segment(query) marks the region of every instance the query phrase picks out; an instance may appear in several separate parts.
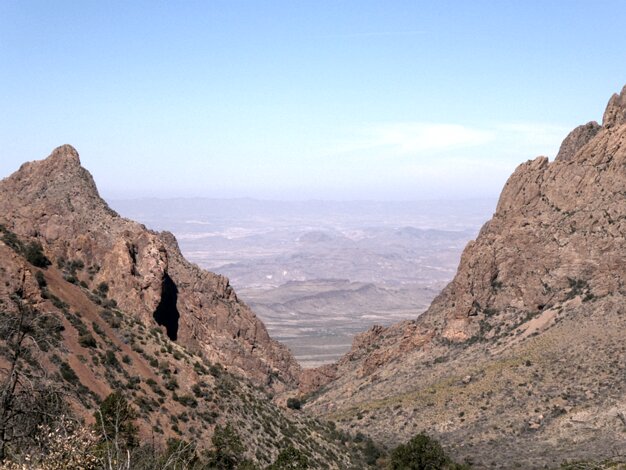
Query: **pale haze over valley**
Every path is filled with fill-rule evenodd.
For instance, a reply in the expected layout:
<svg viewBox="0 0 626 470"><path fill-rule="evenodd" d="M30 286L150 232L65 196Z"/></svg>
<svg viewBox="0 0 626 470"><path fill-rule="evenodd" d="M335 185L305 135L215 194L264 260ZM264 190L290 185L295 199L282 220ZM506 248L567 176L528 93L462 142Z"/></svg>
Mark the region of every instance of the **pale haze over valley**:
<svg viewBox="0 0 626 470"><path fill-rule="evenodd" d="M315 201L297 202L263 201L248 199L136 199L110 201L111 206L125 216L142 222L152 229L172 231L176 236L183 254L203 268L226 275L238 294L262 319L273 337L288 345L303 366L311 367L336 360L349 349L354 334L377 324L387 325L402 320L416 318L454 275L461 251L495 209L495 199L479 199L462 201L358 202Z"/></svg>

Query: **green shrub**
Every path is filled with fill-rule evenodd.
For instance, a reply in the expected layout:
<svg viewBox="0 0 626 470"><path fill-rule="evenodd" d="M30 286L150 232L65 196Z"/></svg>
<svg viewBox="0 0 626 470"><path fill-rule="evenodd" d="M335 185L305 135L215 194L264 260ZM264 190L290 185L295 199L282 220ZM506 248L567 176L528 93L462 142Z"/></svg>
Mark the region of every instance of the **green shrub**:
<svg viewBox="0 0 626 470"><path fill-rule="evenodd" d="M106 297L109 291L109 287L107 283L106 282L102 282L97 286L96 290L98 291L96 293L103 297Z"/></svg>
<svg viewBox="0 0 626 470"><path fill-rule="evenodd" d="M105 354L104 360L104 364L113 367L117 369L119 369L120 365L114 352L110 350L107 350Z"/></svg>
<svg viewBox="0 0 626 470"><path fill-rule="evenodd" d="M60 373L63 379L72 384L76 384L80 383L78 376L76 374L71 367L67 362L61 362L59 369Z"/></svg>
<svg viewBox="0 0 626 470"><path fill-rule="evenodd" d="M38 270L37 270L35 274L35 278L40 289L43 289L47 287L47 282L42 271Z"/></svg>
<svg viewBox="0 0 626 470"><path fill-rule="evenodd" d="M0 225L1 240L17 253L23 256L28 262L37 267L41 268L45 268L51 264L50 260L44 255L42 246L40 242L35 241L25 244L20 241L16 234L9 230L4 225Z"/></svg>
<svg viewBox="0 0 626 470"><path fill-rule="evenodd" d="M212 364L209 368L209 370L210 374L216 378L218 378L222 375L223 369L223 367L219 364Z"/></svg>
<svg viewBox="0 0 626 470"><path fill-rule="evenodd" d="M165 383L165 388L171 391L172 391L178 388L179 387L177 382L176 378L172 377Z"/></svg>
<svg viewBox="0 0 626 470"><path fill-rule="evenodd" d="M97 347L97 343L94 337L89 333L82 335L78 338L79 345L86 348L95 348Z"/></svg>
<svg viewBox="0 0 626 470"><path fill-rule="evenodd" d="M305 470L309 468L309 464L308 459L301 451L290 445L279 453L276 460L271 465L267 467L267 470Z"/></svg>
<svg viewBox="0 0 626 470"><path fill-rule="evenodd" d="M64 302L53 294L49 294L49 298L54 306L59 309L61 310L69 308L68 304Z"/></svg>
<svg viewBox="0 0 626 470"><path fill-rule="evenodd" d="M458 469L463 468L452 461L445 453L439 442L424 434L420 433L414 437L406 444L400 445L392 451L388 469L393 470L421 470L444 469Z"/></svg>
<svg viewBox="0 0 626 470"><path fill-rule="evenodd" d="M85 266L83 261L78 259L70 261L67 265L67 267L72 274L75 274L77 270L82 270Z"/></svg>
<svg viewBox="0 0 626 470"><path fill-rule="evenodd" d="M44 255L42 245L37 241L33 241L25 246L23 252L24 256L28 262L37 267L41 268L45 268L51 264L50 260Z"/></svg>
<svg viewBox="0 0 626 470"><path fill-rule="evenodd" d="M196 408L197 406L197 402L195 398L189 395L181 395L183 396L178 396L178 401L185 406L192 408Z"/></svg>
<svg viewBox="0 0 626 470"><path fill-rule="evenodd" d="M287 407L291 409L298 410L300 410L302 405L301 400L295 397L289 397L287 401Z"/></svg>
<svg viewBox="0 0 626 470"><path fill-rule="evenodd" d="M2 241L15 251L21 253L23 249L23 246L16 234L7 229L4 225L0 225L0 232L2 235Z"/></svg>

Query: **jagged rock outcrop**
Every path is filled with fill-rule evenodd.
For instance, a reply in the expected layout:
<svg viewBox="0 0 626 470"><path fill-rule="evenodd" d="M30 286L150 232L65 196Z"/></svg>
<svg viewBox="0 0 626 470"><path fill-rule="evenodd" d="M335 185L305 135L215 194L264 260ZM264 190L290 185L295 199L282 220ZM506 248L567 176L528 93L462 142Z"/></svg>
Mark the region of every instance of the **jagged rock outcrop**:
<svg viewBox="0 0 626 470"><path fill-rule="evenodd" d="M483 226L477 238L465 247L456 276L417 320L386 327L375 327L355 339L352 350L334 366L320 373L310 371L304 384L319 383L325 385L308 409L358 428L394 445L420 429L436 434L459 456L468 457L485 467L492 457L503 468L515 461L525 468L559 464L564 458L610 456L612 450L626 444L616 413L626 408L626 391L622 375L626 373L624 304L626 288L626 89L610 99L601 127L593 121L569 133L553 163L543 156L521 164L507 181L492 219ZM559 442L560 450L542 442ZM573 421L577 418L588 425L587 429ZM587 413L597 413L592 425Z"/></svg>
<svg viewBox="0 0 626 470"><path fill-rule="evenodd" d="M246 305L239 300L225 277L204 271L184 259L172 234L154 232L135 222L122 218L112 210L99 195L92 176L81 165L78 153L69 144L57 148L46 160L26 163L14 174L0 182L0 223L20 236L41 242L45 253L54 263L80 264L86 267L75 275L89 290L97 290L99 285L121 310L137 316L146 324L159 322L165 328L169 336L184 345L201 351L210 360L242 373L257 382L279 390L296 384L301 370L288 349L270 338L263 324Z"/></svg>
<svg viewBox="0 0 626 470"><path fill-rule="evenodd" d="M626 123L626 85L619 94L614 94L610 99L603 115L602 126L607 129Z"/></svg>
<svg viewBox="0 0 626 470"><path fill-rule="evenodd" d="M568 135L563 141L557 154L555 161L567 161L572 159L578 151L592 139L599 131L601 127L597 122L591 121L589 123L579 126L572 131Z"/></svg>

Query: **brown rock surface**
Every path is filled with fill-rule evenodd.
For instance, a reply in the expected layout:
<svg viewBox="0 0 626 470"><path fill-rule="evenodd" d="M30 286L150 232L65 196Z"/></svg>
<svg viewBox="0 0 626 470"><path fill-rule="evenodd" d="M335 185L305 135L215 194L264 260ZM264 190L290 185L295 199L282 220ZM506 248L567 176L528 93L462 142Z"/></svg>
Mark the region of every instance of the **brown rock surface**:
<svg viewBox="0 0 626 470"><path fill-rule="evenodd" d="M301 370L287 348L270 338L264 325L244 303L239 300L225 277L204 271L184 259L172 234L154 232L137 223L120 217L101 199L91 175L81 166L78 152L68 144L58 148L45 160L26 163L14 174L0 182L0 222L21 237L41 241L46 255L54 262L80 262L86 267L75 276L93 291L103 282L108 286L108 297L116 302L120 309L139 318L145 324L155 323L155 318L166 327L169 336L187 347L202 351L207 358L264 385L280 390L296 384Z"/></svg>
<svg viewBox="0 0 626 470"><path fill-rule="evenodd" d="M571 160L579 150L591 140L599 131L602 127L597 122L591 121L589 123L579 126L572 131L568 135L563 141L561 145L558 153L554 161L564 161Z"/></svg>
<svg viewBox="0 0 626 470"><path fill-rule="evenodd" d="M613 411L626 408L626 348L626 322L623 309L626 294L626 90L610 99L601 128L593 122L577 128L565 140L555 162L543 157L521 164L505 184L494 216L464 250L456 276L419 319L385 328L376 327L355 339L352 350L335 365L335 371L308 409L370 433L392 445L423 429L440 437L459 457L469 457L483 467L493 461L505 468L515 462L525 468L558 464L566 458L609 457L617 448L626 448L626 437Z"/></svg>

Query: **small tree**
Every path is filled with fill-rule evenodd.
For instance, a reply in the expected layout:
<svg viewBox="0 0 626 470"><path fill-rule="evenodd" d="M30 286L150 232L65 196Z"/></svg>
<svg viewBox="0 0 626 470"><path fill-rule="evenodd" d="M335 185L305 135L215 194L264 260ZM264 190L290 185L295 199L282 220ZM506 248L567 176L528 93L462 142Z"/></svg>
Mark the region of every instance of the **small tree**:
<svg viewBox="0 0 626 470"><path fill-rule="evenodd" d="M108 470L115 470L130 469L130 450L138 445L138 430L134 422L137 415L124 396L116 390L104 400L94 415L96 420L95 429L100 439L100 447Z"/></svg>
<svg viewBox="0 0 626 470"><path fill-rule="evenodd" d="M445 453L439 442L424 434L420 433L414 437L406 444L400 445L393 450L388 468L391 470L431 470L453 468L455 464L452 461Z"/></svg>
<svg viewBox="0 0 626 470"><path fill-rule="evenodd" d="M300 410L302 406L302 403L300 399L296 397L292 397L288 398L287 403L286 403L288 408L296 410Z"/></svg>
<svg viewBox="0 0 626 470"><path fill-rule="evenodd" d="M51 423L55 416L62 414L65 408L61 390L55 384L48 380L45 372L37 359L37 353L47 350L56 339L45 326L49 317L39 312L21 299L21 292L17 291L12 297L15 307L13 311L6 310L0 311L0 336L4 341L4 347L1 352L4 356L6 367L0 367L0 463L5 459L9 445L14 445L15 449L23 450L33 444L37 436L37 430L42 425Z"/></svg>
<svg viewBox="0 0 626 470"><path fill-rule="evenodd" d="M309 464L308 459L301 451L290 445L279 453L277 458L266 470L305 470L309 468Z"/></svg>
<svg viewBox="0 0 626 470"><path fill-rule="evenodd" d="M43 248L40 242L34 241L24 246L23 253L28 262L37 267L41 268L45 268L51 264L50 260L47 258L43 252Z"/></svg>
<svg viewBox="0 0 626 470"><path fill-rule="evenodd" d="M212 438L212 442L214 449L211 454L210 463L213 467L209 468L224 469L224 470L237 468L239 464L244 461L244 447L240 438L229 423L223 427L217 424Z"/></svg>

